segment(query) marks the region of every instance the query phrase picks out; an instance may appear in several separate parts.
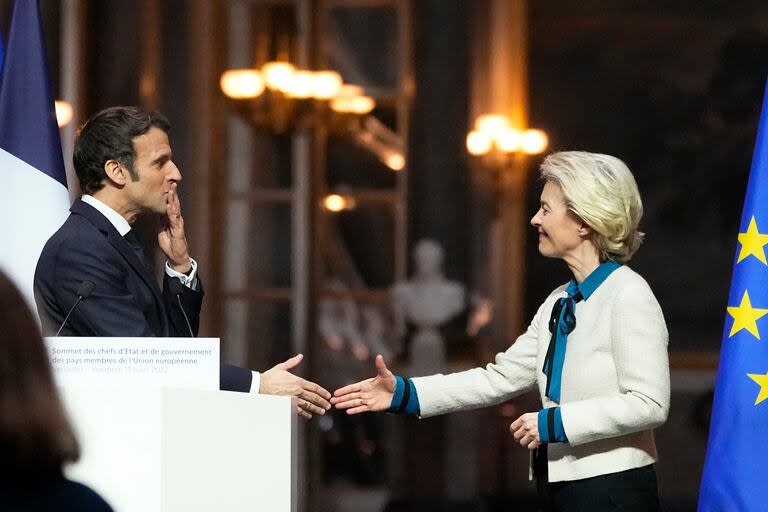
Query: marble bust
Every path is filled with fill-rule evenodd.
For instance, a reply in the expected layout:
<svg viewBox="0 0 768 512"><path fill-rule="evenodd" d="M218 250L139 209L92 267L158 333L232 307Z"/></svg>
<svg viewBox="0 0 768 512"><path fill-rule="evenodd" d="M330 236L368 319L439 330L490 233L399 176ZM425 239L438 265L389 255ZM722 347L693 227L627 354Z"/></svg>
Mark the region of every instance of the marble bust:
<svg viewBox="0 0 768 512"><path fill-rule="evenodd" d="M401 341L406 334L408 325L412 326L414 333L410 341L408 353L408 371L413 374L423 374L443 371L445 364L445 342L439 328L465 310L467 306L465 286L459 282L447 279L443 273L444 251L438 243L430 239L423 239L416 243L413 253L414 275L408 280L395 283L391 290L391 301L394 324L394 335Z"/></svg>

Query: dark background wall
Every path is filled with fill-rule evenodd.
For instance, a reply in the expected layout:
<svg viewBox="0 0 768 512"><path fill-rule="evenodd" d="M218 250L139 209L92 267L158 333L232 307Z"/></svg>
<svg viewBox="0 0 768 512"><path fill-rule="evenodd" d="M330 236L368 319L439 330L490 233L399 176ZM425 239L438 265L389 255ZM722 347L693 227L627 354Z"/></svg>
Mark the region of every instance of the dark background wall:
<svg viewBox="0 0 768 512"><path fill-rule="evenodd" d="M670 328L671 350L716 351L719 347L740 215L768 65L768 4L763 0L596 1L533 0L529 1L529 85L530 125L548 131L552 150L578 149L608 153L624 159L635 173L644 198L646 213L642 227L648 238L631 265L648 279L662 304ZM471 122L468 116L470 24L476 3L458 0L418 0L413 2L415 88L409 154L411 164L409 234L411 241L430 235L445 246L447 276L469 282L478 252L469 252L468 221L472 216L464 138ZM107 105L138 103L141 29L137 2L89 1L87 43L94 49L85 72L85 103L89 114ZM191 29L183 23L188 2L175 0L162 3L163 66L159 102L174 124L172 138L177 160L185 171L194 167L198 150L189 136L196 118L187 110L187 98L195 86L186 76L196 57L184 49ZM662 459L659 464L663 494L695 497L706 438L708 412L706 394L696 390L675 394L671 420L657 433ZM381 237L372 242L364 224L342 219L345 238L372 286L387 286L391 280L391 262L385 261L391 241ZM563 263L540 258L530 229L526 294L527 318L550 290L570 278ZM361 166L379 173L375 186L390 187L394 178L377 162L365 160L353 147L331 141L329 183L357 185ZM54 92L59 90L59 37L60 1L41 1ZM6 41L11 0L0 0L0 28ZM528 191L528 209L533 215L541 185L533 178ZM272 251L273 258L288 262L286 245ZM276 138L272 145L276 154L289 151L284 140ZM496 418L505 440L506 418ZM385 222L377 212L370 213L375 222ZM532 174L540 159L530 159ZM499 456L499 468L511 459ZM288 332L284 321L277 331Z"/></svg>
<svg viewBox="0 0 768 512"><path fill-rule="evenodd" d="M426 0L414 3L415 33L415 63L416 94L412 116L412 132L409 144L411 166L410 183L410 238L413 243L423 237L431 237L440 242L446 250L446 272L450 278L466 281L468 274L468 181L464 145L468 122L468 81L469 25L470 14L469 3L464 1Z"/></svg>
<svg viewBox="0 0 768 512"><path fill-rule="evenodd" d="M647 278L662 304L670 328L671 350L718 350L743 200L768 66L768 3L761 1L721 2L716 1L640 2L628 0L613 2L540 0L530 3L530 88L531 124L549 131L553 150L585 150L612 154L624 160L634 172L644 200L645 216L641 226L648 238L630 264ZM538 257L531 237L527 297L528 309L535 308L545 294L568 277L564 266ZM533 180L528 199L532 212L537 204L540 184Z"/></svg>

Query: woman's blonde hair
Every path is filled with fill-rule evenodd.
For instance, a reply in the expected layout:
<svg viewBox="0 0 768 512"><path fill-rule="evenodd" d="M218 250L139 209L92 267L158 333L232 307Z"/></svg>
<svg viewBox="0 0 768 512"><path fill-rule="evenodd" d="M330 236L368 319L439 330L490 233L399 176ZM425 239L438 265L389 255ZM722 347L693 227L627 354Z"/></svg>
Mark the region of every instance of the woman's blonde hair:
<svg viewBox="0 0 768 512"><path fill-rule="evenodd" d="M628 167L619 159L609 155L575 151L553 153L546 158L540 167L542 180L556 182L561 188L567 208L592 229L592 241L599 250L601 261L611 259L623 263L629 261L642 242L644 234L637 229L643 213L642 201L634 178Z"/></svg>

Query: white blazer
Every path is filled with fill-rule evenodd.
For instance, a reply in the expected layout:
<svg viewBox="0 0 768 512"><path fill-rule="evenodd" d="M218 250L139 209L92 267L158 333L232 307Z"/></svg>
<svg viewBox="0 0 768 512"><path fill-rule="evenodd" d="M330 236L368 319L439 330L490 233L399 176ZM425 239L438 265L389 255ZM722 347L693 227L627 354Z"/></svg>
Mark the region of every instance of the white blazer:
<svg viewBox="0 0 768 512"><path fill-rule="evenodd" d="M497 354L494 362L486 366L452 374L413 378L419 401L421 417L425 417L501 403L537 385L544 407L560 406L562 421L569 443L553 443L548 446L549 482L576 480L646 466L657 459L653 430L666 421L670 404L670 383L667 348L668 334L662 311L648 284L642 277L626 266L622 266L609 275L587 300L576 303L576 328L568 335L565 359L562 371L561 403L557 404L545 396L546 375L541 371L551 336L548 325L553 306L558 298L566 296L566 284L554 290L539 308L528 328L507 351Z"/></svg>

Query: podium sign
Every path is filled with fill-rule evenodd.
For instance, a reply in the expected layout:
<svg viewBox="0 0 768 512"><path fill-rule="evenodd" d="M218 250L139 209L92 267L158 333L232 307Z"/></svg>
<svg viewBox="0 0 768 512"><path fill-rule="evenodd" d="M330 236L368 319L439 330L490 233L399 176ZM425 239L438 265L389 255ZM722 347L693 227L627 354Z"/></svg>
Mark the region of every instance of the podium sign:
<svg viewBox="0 0 768 512"><path fill-rule="evenodd" d="M219 390L219 338L129 338L47 337L46 341L56 382L59 386L82 385L121 385L157 387L172 387L203 390Z"/></svg>
<svg viewBox="0 0 768 512"><path fill-rule="evenodd" d="M82 448L81 460L66 469L67 476L90 486L105 498L116 512L297 512L296 419L295 398L215 391L90 386L61 388L63 398Z"/></svg>
<svg viewBox="0 0 768 512"><path fill-rule="evenodd" d="M296 403L294 398L219 391L219 340L215 338L99 338L53 337L46 339L56 381L71 422L81 445L81 459L66 469L67 475L92 487L108 501L116 512L179 512L242 511L297 512Z"/></svg>

